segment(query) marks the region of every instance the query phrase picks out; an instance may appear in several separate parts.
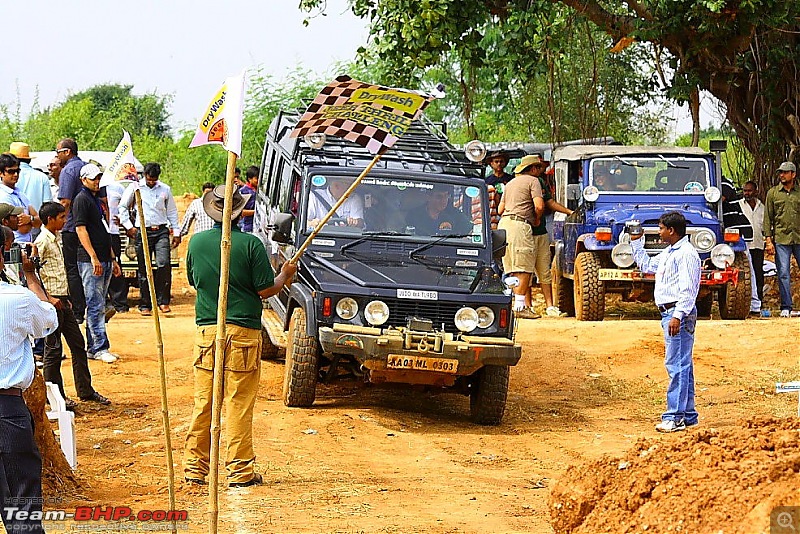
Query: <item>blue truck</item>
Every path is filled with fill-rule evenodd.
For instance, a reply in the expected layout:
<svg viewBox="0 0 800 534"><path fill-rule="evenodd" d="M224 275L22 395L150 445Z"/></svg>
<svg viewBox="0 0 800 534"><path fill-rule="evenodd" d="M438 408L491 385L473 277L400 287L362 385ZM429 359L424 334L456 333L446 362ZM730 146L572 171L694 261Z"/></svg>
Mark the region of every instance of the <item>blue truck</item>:
<svg viewBox="0 0 800 534"><path fill-rule="evenodd" d="M608 293L619 293L624 301L653 301L654 277L638 270L633 260L628 224L638 222L644 230L645 248L650 255L655 255L666 246L658 237L658 218L668 211L678 211L687 218L687 235L703 261L701 288L696 302L700 316L710 316L714 298L718 300L720 316L724 319L743 319L748 315L751 294L750 273L746 244L736 230L724 228L722 221L719 157L700 148L603 145L574 145L554 148L552 157L556 200L574 210L572 216L556 213L553 225L553 254L552 267L554 300L562 311L583 321L601 321L605 314L605 298Z"/></svg>

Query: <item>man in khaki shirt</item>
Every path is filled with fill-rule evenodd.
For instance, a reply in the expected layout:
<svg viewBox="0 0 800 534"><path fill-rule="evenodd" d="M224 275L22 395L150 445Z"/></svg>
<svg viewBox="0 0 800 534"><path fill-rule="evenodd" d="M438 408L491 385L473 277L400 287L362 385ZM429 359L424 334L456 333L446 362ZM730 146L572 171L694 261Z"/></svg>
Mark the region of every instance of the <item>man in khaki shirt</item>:
<svg viewBox="0 0 800 534"><path fill-rule="evenodd" d="M540 317L531 310L530 288L532 274L536 267L539 246L538 241L544 240L549 248L548 235L535 236L532 230L540 224L545 205L540 181L533 170L533 166L545 164L537 154L524 157L514 170L516 176L506 186L498 211L502 215L497 228L506 230L507 246L503 262L504 271L519 278L519 285L513 289L514 295L513 309L517 317L533 319Z"/></svg>
<svg viewBox="0 0 800 534"><path fill-rule="evenodd" d="M796 167L793 162L782 162L778 169L780 184L770 189L767 193L764 205L764 221L763 228L766 244L765 253L775 253L781 301L781 317L789 317L793 307L790 274L792 255L800 268L800 190L796 182Z"/></svg>

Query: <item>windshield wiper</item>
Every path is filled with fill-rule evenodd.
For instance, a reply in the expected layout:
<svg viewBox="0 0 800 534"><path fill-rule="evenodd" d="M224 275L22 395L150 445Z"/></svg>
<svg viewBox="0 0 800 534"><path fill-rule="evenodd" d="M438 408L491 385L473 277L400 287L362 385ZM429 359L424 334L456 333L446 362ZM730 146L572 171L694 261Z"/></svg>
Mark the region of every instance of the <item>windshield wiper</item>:
<svg viewBox="0 0 800 534"><path fill-rule="evenodd" d="M625 160L618 156L614 156L613 160L614 159L621 162L625 165L633 167L637 167L638 165L634 163L628 162L630 161Z"/></svg>
<svg viewBox="0 0 800 534"><path fill-rule="evenodd" d="M478 234L469 233L465 234L448 234L442 235L435 240L428 243L422 245L416 248L409 253L409 258L416 259L415 255L436 245L442 242L447 239L454 238L462 238L471 237Z"/></svg>
<svg viewBox="0 0 800 534"><path fill-rule="evenodd" d="M676 165L662 155L658 153L658 157L665 162L666 162L669 167L683 169L688 169L691 167L680 166Z"/></svg>
<svg viewBox="0 0 800 534"><path fill-rule="evenodd" d="M362 232L362 236L348 243L346 243L340 247L340 253L344 253L348 249L369 239L376 236L380 237L385 236L408 236L413 235L408 233L395 231L366 231Z"/></svg>

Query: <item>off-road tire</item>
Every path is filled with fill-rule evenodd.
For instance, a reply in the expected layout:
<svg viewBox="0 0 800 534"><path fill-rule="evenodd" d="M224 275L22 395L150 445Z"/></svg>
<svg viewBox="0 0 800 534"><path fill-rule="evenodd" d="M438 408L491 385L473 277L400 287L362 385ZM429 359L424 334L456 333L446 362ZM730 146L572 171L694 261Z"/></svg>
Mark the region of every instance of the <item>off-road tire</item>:
<svg viewBox="0 0 800 534"><path fill-rule="evenodd" d="M582 252L576 257L574 276L574 303L576 319L580 321L603 321L605 308L605 285L599 278L599 271L601 264L599 256L592 252Z"/></svg>
<svg viewBox="0 0 800 534"><path fill-rule="evenodd" d="M509 381L509 366L487 365L477 371L473 379L470 395L470 406L472 422L483 425L498 425L502 420L506 405Z"/></svg>
<svg viewBox="0 0 800 534"><path fill-rule="evenodd" d="M285 372L283 388L283 398L285 406L294 407L307 407L312 405L315 399L316 386L318 377L319 358L317 340L306 333L306 313L300 306L293 310L290 320L285 365Z"/></svg>
<svg viewBox="0 0 800 534"><path fill-rule="evenodd" d="M559 264L558 258L554 257L551 265L552 289L554 304L561 312L571 317L575 315L574 289L572 280L565 278Z"/></svg>
<svg viewBox="0 0 800 534"><path fill-rule="evenodd" d="M269 361L278 359L280 347L273 344L270 338L269 333L263 327L261 331L262 342L261 361Z"/></svg>
<svg viewBox="0 0 800 534"><path fill-rule="evenodd" d="M751 274L748 260L746 256L747 252L736 252L733 267L739 269L738 282L735 286L729 284L719 290L719 303L720 315L722 319L729 319L742 320L748 317L752 293L751 286Z"/></svg>
<svg viewBox="0 0 800 534"><path fill-rule="evenodd" d="M703 297L698 297L696 301L696 305L698 317L706 318L710 318L712 314L712 310L714 295L714 293L710 291L708 294Z"/></svg>

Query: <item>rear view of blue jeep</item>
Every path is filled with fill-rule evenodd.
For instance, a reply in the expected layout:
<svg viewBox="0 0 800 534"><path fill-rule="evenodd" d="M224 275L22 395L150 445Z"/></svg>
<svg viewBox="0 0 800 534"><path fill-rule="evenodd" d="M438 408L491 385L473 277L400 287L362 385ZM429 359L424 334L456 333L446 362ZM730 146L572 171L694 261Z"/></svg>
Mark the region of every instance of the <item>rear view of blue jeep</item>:
<svg viewBox="0 0 800 534"><path fill-rule="evenodd" d="M751 295L750 274L746 245L736 230L726 230L722 224L719 176L714 155L699 148L585 145L556 148L553 154L557 200L575 211L570 217L557 215L554 226L553 290L559 308L580 320L600 321L605 315L605 293L619 293L624 301L653 301L654 277L638 270L634 262L630 240L630 229L640 227L644 231L645 248L652 257L665 247L658 236L658 220L665 212L678 211L687 219L687 235L703 261L701 288L697 301L698 313L702 316L710 315L714 297L718 299L720 315L727 319L743 319L748 315Z"/></svg>

